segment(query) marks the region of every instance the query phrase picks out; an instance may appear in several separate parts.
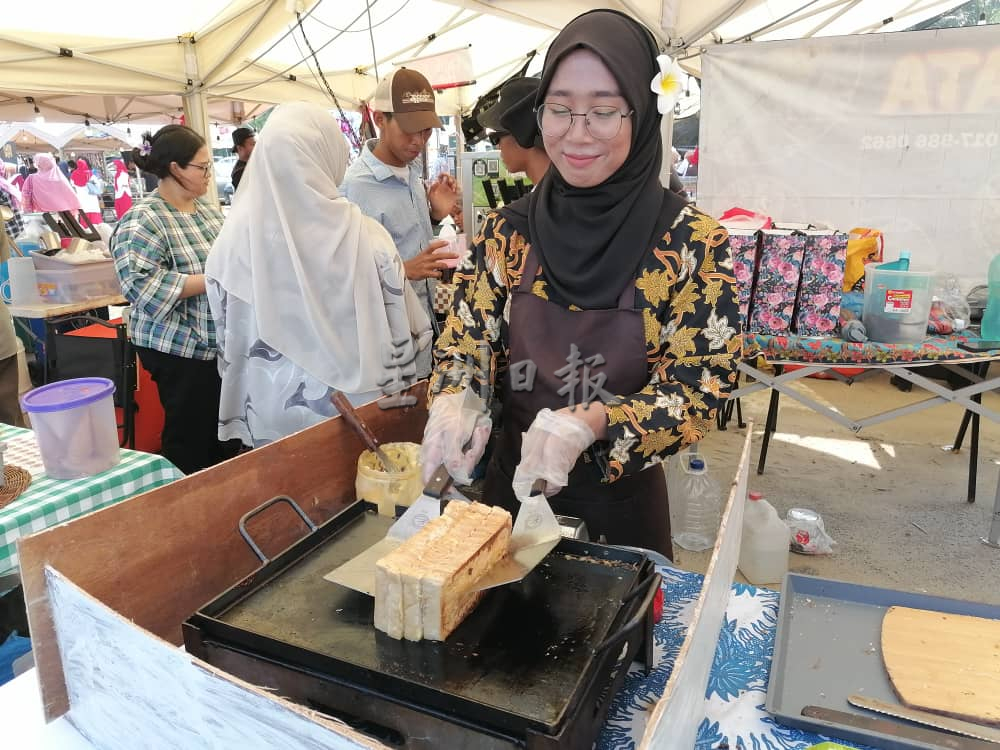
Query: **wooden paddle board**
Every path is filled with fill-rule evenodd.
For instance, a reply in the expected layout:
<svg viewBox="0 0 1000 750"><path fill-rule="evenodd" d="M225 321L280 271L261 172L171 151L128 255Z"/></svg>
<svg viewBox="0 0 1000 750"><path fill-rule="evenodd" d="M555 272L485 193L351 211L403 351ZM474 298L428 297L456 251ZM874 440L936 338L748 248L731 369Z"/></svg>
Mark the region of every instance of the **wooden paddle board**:
<svg viewBox="0 0 1000 750"><path fill-rule="evenodd" d="M901 702L914 708L946 714L974 722L1000 725L1000 620L996 620L900 607L890 607L884 616L881 637L883 659L893 686Z"/></svg>

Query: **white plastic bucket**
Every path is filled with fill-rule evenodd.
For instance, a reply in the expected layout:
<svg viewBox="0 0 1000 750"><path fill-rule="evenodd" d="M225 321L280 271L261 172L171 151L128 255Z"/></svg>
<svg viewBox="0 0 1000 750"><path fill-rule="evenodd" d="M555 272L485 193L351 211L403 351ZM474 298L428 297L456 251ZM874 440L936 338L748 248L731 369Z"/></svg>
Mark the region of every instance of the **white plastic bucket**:
<svg viewBox="0 0 1000 750"><path fill-rule="evenodd" d="M114 383L106 378L79 378L49 384L35 389L24 395L21 400L24 410L29 414L47 476L59 479L74 479L99 473L115 466L120 460L117 425L113 401Z"/></svg>

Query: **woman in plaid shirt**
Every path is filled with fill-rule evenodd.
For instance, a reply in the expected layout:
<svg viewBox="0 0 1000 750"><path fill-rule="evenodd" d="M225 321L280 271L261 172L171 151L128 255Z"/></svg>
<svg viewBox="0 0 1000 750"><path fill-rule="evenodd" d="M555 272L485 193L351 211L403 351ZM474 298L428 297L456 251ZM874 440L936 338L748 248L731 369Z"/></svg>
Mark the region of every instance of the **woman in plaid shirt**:
<svg viewBox="0 0 1000 750"><path fill-rule="evenodd" d="M187 474L232 457L238 449L238 441L219 442L217 432L221 383L216 364L216 333L205 292L204 263L224 220L219 208L203 200L212 174L212 156L202 137L185 126L171 125L143 138L143 146L133 150L133 159L143 171L156 175L160 181L156 190L133 206L120 220L110 244L124 295L132 306L127 330L143 364L157 385L166 417L161 441L163 455Z"/></svg>

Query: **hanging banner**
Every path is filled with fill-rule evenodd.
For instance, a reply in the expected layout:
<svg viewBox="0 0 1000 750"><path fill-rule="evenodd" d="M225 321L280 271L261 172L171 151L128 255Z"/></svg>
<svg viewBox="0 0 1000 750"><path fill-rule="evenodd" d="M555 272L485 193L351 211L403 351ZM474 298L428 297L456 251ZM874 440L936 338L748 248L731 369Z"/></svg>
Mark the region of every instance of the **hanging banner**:
<svg viewBox="0 0 1000 750"><path fill-rule="evenodd" d="M736 205L771 215L776 222L822 223L846 230L859 226L874 227L884 232L886 260L895 259L901 250L912 251L911 268L944 271L958 275L966 288L984 281L989 260L998 252L997 231L1000 223L1000 36L996 25L964 28L713 46L704 55L700 145L699 206L716 216Z"/></svg>
<svg viewBox="0 0 1000 750"><path fill-rule="evenodd" d="M437 54L419 57L404 61L394 62L394 66L417 70L425 76L434 88L440 90L474 83L474 72L470 49L469 45Z"/></svg>

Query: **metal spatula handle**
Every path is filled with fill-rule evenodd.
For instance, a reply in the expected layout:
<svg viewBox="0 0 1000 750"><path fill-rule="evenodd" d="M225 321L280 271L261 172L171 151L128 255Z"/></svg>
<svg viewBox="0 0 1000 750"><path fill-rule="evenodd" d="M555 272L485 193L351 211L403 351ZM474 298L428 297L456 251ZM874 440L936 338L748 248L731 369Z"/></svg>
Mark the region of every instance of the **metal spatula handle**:
<svg viewBox="0 0 1000 750"><path fill-rule="evenodd" d="M357 413L344 393L338 391L332 391L331 401L341 415L375 454L383 465L386 470L392 473L400 473L402 469L385 452L381 447L378 439Z"/></svg>

